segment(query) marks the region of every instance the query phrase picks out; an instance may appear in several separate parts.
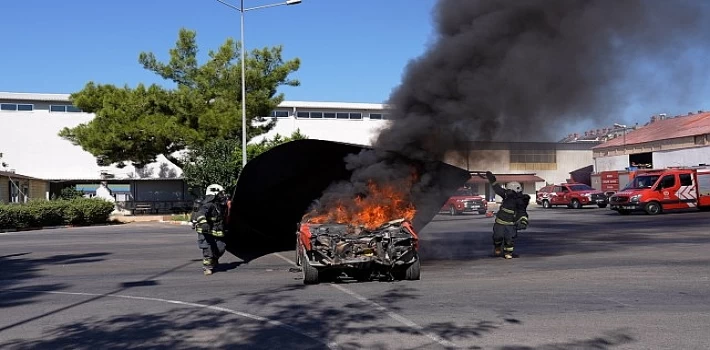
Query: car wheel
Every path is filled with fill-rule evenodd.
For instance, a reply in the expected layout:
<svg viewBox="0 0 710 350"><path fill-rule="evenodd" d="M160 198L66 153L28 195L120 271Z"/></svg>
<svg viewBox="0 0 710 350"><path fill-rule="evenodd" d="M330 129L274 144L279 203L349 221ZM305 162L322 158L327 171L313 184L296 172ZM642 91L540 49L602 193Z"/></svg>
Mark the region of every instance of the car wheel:
<svg viewBox="0 0 710 350"><path fill-rule="evenodd" d="M650 215L656 215L661 213L662 209L660 203L656 202L650 202L646 204L645 209L646 213Z"/></svg>
<svg viewBox="0 0 710 350"><path fill-rule="evenodd" d="M296 241L295 254L295 258L296 266L301 266L302 262L301 261L301 253L299 247L300 249L300 241L297 235Z"/></svg>
<svg viewBox="0 0 710 350"><path fill-rule="evenodd" d="M573 199L571 203L571 208L575 209L579 209L581 208L581 204L578 199Z"/></svg>
<svg viewBox="0 0 710 350"><path fill-rule="evenodd" d="M607 206L607 204L605 203L598 203L598 207L601 208L606 208Z"/></svg>
<svg viewBox="0 0 710 350"><path fill-rule="evenodd" d="M479 210L478 213L479 214L484 215L482 214L486 214L487 211L485 210Z"/></svg>
<svg viewBox="0 0 710 350"><path fill-rule="evenodd" d="M551 206L548 200L544 200L542 203L542 207L547 209L551 208Z"/></svg>
<svg viewBox="0 0 710 350"><path fill-rule="evenodd" d="M420 278L420 261L418 257L415 262L408 266L405 272L405 276L404 276L406 280L419 280Z"/></svg>
<svg viewBox="0 0 710 350"><path fill-rule="evenodd" d="M304 257L302 257L302 261L304 278L304 284L319 284L319 271L315 267L311 266L308 260Z"/></svg>
<svg viewBox="0 0 710 350"><path fill-rule="evenodd" d="M452 204L449 209L449 213L451 216L455 216L457 213L455 208Z"/></svg>

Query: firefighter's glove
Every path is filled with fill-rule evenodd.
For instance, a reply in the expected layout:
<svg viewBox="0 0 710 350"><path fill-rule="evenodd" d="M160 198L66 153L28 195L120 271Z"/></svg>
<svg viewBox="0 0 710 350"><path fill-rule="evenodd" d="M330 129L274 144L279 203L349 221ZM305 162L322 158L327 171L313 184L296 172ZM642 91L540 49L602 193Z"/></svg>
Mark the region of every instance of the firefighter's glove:
<svg viewBox="0 0 710 350"><path fill-rule="evenodd" d="M494 183L496 182L496 178L493 174L492 172L488 171L486 173L486 178L490 181L488 182Z"/></svg>
<svg viewBox="0 0 710 350"><path fill-rule="evenodd" d="M527 217L521 217L516 224L516 228L519 230L523 230L527 229L528 224L528 220Z"/></svg>

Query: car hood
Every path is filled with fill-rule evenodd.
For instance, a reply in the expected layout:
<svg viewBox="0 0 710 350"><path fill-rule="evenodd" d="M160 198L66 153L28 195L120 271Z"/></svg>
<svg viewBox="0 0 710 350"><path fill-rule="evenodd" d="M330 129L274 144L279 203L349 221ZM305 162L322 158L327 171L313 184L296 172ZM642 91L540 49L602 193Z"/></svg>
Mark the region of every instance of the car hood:
<svg viewBox="0 0 710 350"><path fill-rule="evenodd" d="M483 200L485 199L481 196L453 196L449 198L451 199L458 200Z"/></svg>
<svg viewBox="0 0 710 350"><path fill-rule="evenodd" d="M327 187L335 181L348 180L352 173L346 166L344 159L348 154L355 154L372 148L365 146L322 140L305 139L292 141L273 148L249 161L240 176L232 197L231 212L229 221L230 235L227 239L229 251L246 260L277 251L292 250L295 246L295 242L297 226L313 201L319 198ZM469 179L470 175L466 170L438 161L434 166L437 190L427 195L423 203L414 203L417 207L417 213L411 223L417 232L430 222L451 195Z"/></svg>

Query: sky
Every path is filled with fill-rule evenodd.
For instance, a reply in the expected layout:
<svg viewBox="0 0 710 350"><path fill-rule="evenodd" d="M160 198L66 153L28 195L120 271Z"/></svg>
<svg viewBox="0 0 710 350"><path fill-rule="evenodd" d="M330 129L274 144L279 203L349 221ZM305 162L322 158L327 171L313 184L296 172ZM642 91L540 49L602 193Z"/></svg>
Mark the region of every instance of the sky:
<svg viewBox="0 0 710 350"><path fill-rule="evenodd" d="M121 1L75 0L56 1L38 0L0 0L0 31L3 35L0 58L0 91L48 93L70 93L79 91L89 82L135 87L139 83L173 85L140 66L137 58L141 52L154 52L159 60L166 61L181 28L196 30L201 60L206 58L208 50L218 48L228 37L240 39L239 13L214 0L125 0ZM383 103L400 82L407 63L423 54L433 39L432 12L437 0L305 0L297 6L282 6L246 12L245 41L247 49L284 45L284 59L299 58L302 66L292 77L300 80L301 86L281 88L287 100ZM663 90L667 82L653 67L648 74L660 78L648 81L628 83L659 84L660 98L633 101L614 121L631 124L647 122L650 116L657 113L684 114L689 111L710 110L710 104L706 102L710 87L703 75L696 82L669 84L669 89L687 89L689 93L673 94L684 98L663 99ZM575 130L560 130L560 135L604 126L591 124L577 125ZM245 6L249 7L275 3L283 0L245 0ZM239 0L225 0L237 6ZM700 54L696 62L706 60Z"/></svg>
<svg viewBox="0 0 710 350"><path fill-rule="evenodd" d="M59 1L35 0L1 0L0 5L0 32L4 33L1 46L0 67L0 91L51 93L71 93L81 90L87 82L134 86L140 83L167 83L163 79L143 68L138 62L140 52L154 52L160 61L168 61L170 48L174 47L180 28L195 30L202 60L210 49L216 49L229 37L240 40L240 13L214 0L133 0L113 1L81 0ZM282 89L288 100L331 101L381 103L387 99L392 89L400 82L403 70L409 60L422 54L431 35L431 12L436 0L304 0L300 5L275 7L245 12L245 41L247 50L282 45L284 59L299 58L302 66L292 77L302 82L299 87ZM245 7L277 3L281 0L245 0ZM238 5L238 0L226 0L231 4Z"/></svg>

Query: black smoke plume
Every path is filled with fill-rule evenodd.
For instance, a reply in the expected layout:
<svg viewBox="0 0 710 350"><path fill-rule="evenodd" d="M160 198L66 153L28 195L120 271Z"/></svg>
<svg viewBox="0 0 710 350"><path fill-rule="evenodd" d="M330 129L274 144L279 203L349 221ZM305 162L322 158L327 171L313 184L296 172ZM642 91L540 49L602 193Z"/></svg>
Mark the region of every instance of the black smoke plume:
<svg viewBox="0 0 710 350"><path fill-rule="evenodd" d="M564 128L593 118L600 122L620 113L631 103L659 98L673 98L696 73L692 64L681 59L688 50L706 50L710 34L709 6L705 1L627 0L440 0L435 7L435 39L424 55L408 63L401 84L392 93L388 102L392 107L390 126L382 130L374 143L375 151L349 157L347 161L355 171L351 183L334 185L323 197L320 208L326 211L333 198L350 198L363 191L363 181L385 182L409 174L409 164L393 160L389 155L391 151L422 162L444 161L452 151L462 150L468 141L549 141ZM424 169L422 179L415 187L414 196L429 191L432 184ZM639 67L662 67L665 73L663 84L651 84L653 69Z"/></svg>

